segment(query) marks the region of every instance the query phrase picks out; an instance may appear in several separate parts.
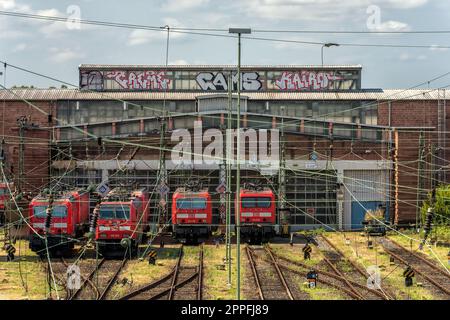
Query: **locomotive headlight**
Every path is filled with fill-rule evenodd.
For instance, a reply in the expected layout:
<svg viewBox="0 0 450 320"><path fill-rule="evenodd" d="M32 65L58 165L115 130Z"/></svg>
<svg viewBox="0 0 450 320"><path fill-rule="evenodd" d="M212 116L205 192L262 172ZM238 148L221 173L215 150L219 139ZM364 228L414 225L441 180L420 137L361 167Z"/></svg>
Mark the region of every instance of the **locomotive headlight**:
<svg viewBox="0 0 450 320"><path fill-rule="evenodd" d="M124 231L125 230L129 231L130 229L131 231L131 227L129 226L120 226L119 229L120 230Z"/></svg>
<svg viewBox="0 0 450 320"><path fill-rule="evenodd" d="M253 216L253 212L241 212L241 217L251 217Z"/></svg>
<svg viewBox="0 0 450 320"><path fill-rule="evenodd" d="M102 231L109 231L112 229L110 227L106 226L99 226L99 230Z"/></svg>
<svg viewBox="0 0 450 320"><path fill-rule="evenodd" d="M270 212L261 212L260 215L260 217L268 217L272 216L272 213Z"/></svg>

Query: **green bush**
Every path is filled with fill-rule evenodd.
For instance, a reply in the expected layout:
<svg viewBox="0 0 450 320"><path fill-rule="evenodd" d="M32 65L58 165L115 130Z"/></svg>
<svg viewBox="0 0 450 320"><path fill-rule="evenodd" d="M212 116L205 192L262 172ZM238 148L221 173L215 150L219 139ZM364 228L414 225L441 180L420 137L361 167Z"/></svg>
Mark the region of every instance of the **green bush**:
<svg viewBox="0 0 450 320"><path fill-rule="evenodd" d="M445 185L443 186L439 186L436 190L436 195L435 212L436 214L433 221L434 225L448 226L450 221L450 185ZM428 195L428 199L424 202L421 209L422 219L422 223L424 223L427 211L431 204L431 191Z"/></svg>

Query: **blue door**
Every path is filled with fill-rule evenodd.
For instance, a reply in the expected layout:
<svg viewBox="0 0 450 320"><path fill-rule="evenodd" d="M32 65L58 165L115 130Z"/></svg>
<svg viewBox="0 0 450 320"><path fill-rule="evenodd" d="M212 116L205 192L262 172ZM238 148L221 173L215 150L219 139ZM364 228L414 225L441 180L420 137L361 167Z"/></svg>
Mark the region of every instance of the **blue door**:
<svg viewBox="0 0 450 320"><path fill-rule="evenodd" d="M378 209L378 206L383 203L379 201L360 201L362 202L353 201L352 203L351 214L351 229L361 229L363 228L362 221L363 221L365 216L366 210L370 210L368 209L374 210Z"/></svg>

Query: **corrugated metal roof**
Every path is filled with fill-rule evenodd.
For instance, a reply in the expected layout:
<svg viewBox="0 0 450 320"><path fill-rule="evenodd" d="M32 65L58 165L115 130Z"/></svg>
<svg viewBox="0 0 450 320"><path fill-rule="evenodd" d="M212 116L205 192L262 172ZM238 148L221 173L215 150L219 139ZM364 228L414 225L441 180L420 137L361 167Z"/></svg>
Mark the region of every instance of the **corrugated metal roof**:
<svg viewBox="0 0 450 320"><path fill-rule="evenodd" d="M94 69L98 70L111 69L125 70L140 69L158 69L162 70L166 69L173 70L191 70L206 69L210 70L229 69L235 70L238 66L234 65L191 65L193 64L185 65L170 65L166 67L165 65L140 65L142 64L130 65L97 64L96 64L79 64L79 69L93 70ZM361 69L362 65L357 64L357 65L284 65L241 65L241 69L245 70L249 69L257 71L260 70L274 70L297 69L341 69L345 70L354 69Z"/></svg>
<svg viewBox="0 0 450 320"><path fill-rule="evenodd" d="M2 89L0 92L0 100L27 100L31 101L82 100L164 100L195 100L197 96L213 95L221 92L168 92L130 91L102 92L87 91L75 89L14 89L8 90ZM417 90L419 89L409 90L396 89L394 90L375 90L365 89L365 90L341 92L277 92L273 91L267 92L243 92L242 94L253 100L439 100L437 89ZM450 100L450 90L445 90L445 97Z"/></svg>

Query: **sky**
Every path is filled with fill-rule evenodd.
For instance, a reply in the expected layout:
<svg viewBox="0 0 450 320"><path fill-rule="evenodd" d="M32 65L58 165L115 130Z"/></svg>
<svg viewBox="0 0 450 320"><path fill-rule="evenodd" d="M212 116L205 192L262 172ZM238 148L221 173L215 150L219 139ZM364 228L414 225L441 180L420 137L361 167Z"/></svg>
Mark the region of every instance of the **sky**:
<svg viewBox="0 0 450 320"><path fill-rule="evenodd" d="M362 75L362 87L391 89L412 87L429 80L450 70L450 49L439 49L435 45L450 46L450 34L377 34L373 31L401 31L450 30L450 0L247 0L243 1L189 0L126 0L87 0L79 1L53 0L0 0L0 11L10 11L41 15L97 20L162 27L211 28L248 27L254 30L309 30L372 31L368 34L336 34L270 33L253 32L251 36L302 41L367 44L392 44L425 45L427 48L394 48L339 46L324 49L324 64L361 64L363 68ZM137 30L27 19L0 15L0 60L60 79L78 85L78 65L86 63L111 64L165 64L166 33L158 31ZM237 64L237 39L200 36L187 34L170 33L169 64ZM242 64L262 65L295 64L302 65L321 64L321 46L304 44L244 39L242 45ZM61 86L59 83L8 68L6 74L6 85L33 85L37 87ZM422 87L434 88L450 85L450 75Z"/></svg>

